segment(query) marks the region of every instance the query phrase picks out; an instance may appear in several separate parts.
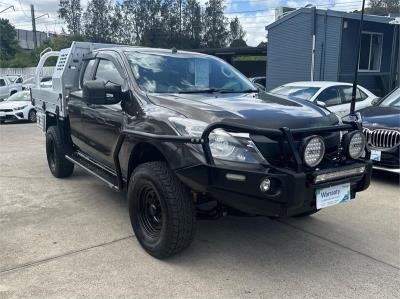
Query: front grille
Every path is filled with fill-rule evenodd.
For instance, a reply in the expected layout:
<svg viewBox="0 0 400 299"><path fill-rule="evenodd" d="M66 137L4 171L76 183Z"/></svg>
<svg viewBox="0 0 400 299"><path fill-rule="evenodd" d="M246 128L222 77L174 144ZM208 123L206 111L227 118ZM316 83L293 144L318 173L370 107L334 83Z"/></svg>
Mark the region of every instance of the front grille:
<svg viewBox="0 0 400 299"><path fill-rule="evenodd" d="M363 131L366 137L368 144L374 147L385 148L392 148L396 146L400 145L400 132L393 130L383 129L379 129L371 130L365 127Z"/></svg>
<svg viewBox="0 0 400 299"><path fill-rule="evenodd" d="M10 109L0 109L0 112L11 112L14 110Z"/></svg>

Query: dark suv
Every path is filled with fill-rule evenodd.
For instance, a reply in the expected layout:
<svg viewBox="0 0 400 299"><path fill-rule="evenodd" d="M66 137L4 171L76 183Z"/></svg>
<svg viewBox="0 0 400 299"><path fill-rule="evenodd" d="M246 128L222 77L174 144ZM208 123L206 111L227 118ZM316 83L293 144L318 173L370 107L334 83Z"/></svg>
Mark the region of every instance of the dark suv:
<svg viewBox="0 0 400 299"><path fill-rule="evenodd" d="M75 163L116 189L127 191L130 217L136 237L146 251L157 258L165 258L186 248L192 241L197 216L217 217L229 213L236 213L277 217L311 215L320 209L354 198L356 193L366 189L370 184L371 164L361 125L357 122L341 123L338 118L327 110L302 99L282 99L257 90L254 85L233 67L215 57L182 51L124 47L95 50L85 57L80 73L79 89L69 91L67 99L67 117L59 117L58 113L46 115L46 144L49 167L55 177L71 176Z"/></svg>

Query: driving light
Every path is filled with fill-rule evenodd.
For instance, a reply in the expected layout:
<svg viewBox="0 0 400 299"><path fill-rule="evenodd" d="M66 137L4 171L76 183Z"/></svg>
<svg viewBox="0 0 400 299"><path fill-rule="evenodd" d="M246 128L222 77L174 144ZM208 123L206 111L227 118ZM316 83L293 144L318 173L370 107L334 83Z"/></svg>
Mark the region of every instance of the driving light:
<svg viewBox="0 0 400 299"><path fill-rule="evenodd" d="M365 172L365 168L366 167L362 166L356 168L343 170L332 172L317 175L314 180L315 183L325 182L328 181L346 177L358 175L362 174Z"/></svg>
<svg viewBox="0 0 400 299"><path fill-rule="evenodd" d="M363 154L366 145L366 141L365 136L361 131L353 131L344 135L342 139L342 144L344 148L346 154L348 158L355 159L356 159L360 158Z"/></svg>
<svg viewBox="0 0 400 299"><path fill-rule="evenodd" d="M271 183L270 179L266 178L264 179L263 179L260 185L260 189L262 192L266 192L270 190L271 184Z"/></svg>
<svg viewBox="0 0 400 299"><path fill-rule="evenodd" d="M322 160L324 156L325 150L325 146L324 142L322 138L318 136L311 136L305 139L304 138L302 149L303 147L303 160L306 165L310 167L314 167L318 165Z"/></svg>

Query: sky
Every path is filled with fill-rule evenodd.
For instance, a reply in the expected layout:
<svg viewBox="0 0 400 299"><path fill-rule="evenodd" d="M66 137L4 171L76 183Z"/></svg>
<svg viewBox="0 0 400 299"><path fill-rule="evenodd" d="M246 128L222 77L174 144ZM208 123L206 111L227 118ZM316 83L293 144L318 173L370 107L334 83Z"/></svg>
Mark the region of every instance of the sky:
<svg viewBox="0 0 400 299"><path fill-rule="evenodd" d="M262 41L266 40L265 26L269 24L275 20L275 8L282 6L287 6L297 8L304 6L307 4L313 4L322 9L328 9L344 11L351 11L361 8L362 0L225 0L225 14L230 19L237 16L246 32L245 40L249 46L256 46ZM17 28L21 29L32 30L31 19L30 4L33 4L35 8L35 16L39 17L36 21L36 26L38 31L59 33L65 25L64 22L57 17L57 12L59 0L0 0L0 11L14 4L15 12L11 8L0 14L0 18L7 18ZM81 5L85 10L88 0L81 0ZM207 0L198 0L204 6ZM48 13L48 16L43 14Z"/></svg>

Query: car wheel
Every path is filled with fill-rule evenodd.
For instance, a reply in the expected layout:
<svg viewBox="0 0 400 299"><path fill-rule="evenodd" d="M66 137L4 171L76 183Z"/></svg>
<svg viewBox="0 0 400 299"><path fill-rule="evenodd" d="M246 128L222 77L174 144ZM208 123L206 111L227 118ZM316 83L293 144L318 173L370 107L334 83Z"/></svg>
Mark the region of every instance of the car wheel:
<svg viewBox="0 0 400 299"><path fill-rule="evenodd" d="M312 211L308 211L297 215L292 216L292 217L297 218L307 217L312 215L320 211L321 210L310 210Z"/></svg>
<svg viewBox="0 0 400 299"><path fill-rule="evenodd" d="M59 131L56 126L52 126L47 129L46 135L46 149L47 159L50 170L54 177L58 178L62 178L71 176L74 168L74 164L66 159L65 156L64 147L62 142L62 138L60 135Z"/></svg>
<svg viewBox="0 0 400 299"><path fill-rule="evenodd" d="M33 109L29 111L28 116L28 121L31 122L35 123L36 121L36 111Z"/></svg>
<svg viewBox="0 0 400 299"><path fill-rule="evenodd" d="M151 255L160 259L166 258L175 254L183 250L189 246L194 236L196 219L194 204L187 190L165 163L157 161L145 163L137 167L131 177L128 190L129 213L132 226L135 233L136 237L143 248Z"/></svg>

